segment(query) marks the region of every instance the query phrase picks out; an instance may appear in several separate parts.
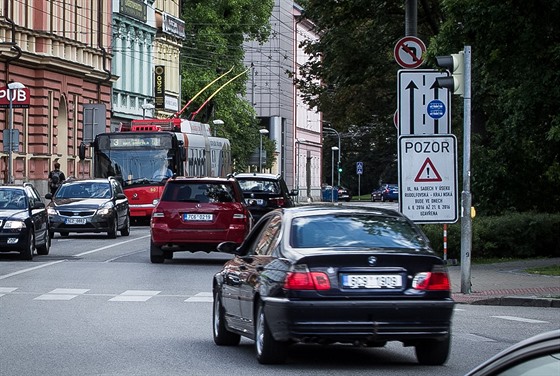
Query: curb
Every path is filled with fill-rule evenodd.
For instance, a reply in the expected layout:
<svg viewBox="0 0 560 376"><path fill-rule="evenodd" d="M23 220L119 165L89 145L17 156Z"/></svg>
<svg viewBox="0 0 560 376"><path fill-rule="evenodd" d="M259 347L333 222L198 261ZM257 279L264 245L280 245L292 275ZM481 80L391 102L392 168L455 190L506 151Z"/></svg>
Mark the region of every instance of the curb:
<svg viewBox="0 0 560 376"><path fill-rule="evenodd" d="M495 297L482 299L474 297L470 299L469 298L465 299L456 297L453 297L457 304L483 305L506 306L531 307L552 308L560 308L560 299L556 298L532 297L525 297L505 296L503 297Z"/></svg>

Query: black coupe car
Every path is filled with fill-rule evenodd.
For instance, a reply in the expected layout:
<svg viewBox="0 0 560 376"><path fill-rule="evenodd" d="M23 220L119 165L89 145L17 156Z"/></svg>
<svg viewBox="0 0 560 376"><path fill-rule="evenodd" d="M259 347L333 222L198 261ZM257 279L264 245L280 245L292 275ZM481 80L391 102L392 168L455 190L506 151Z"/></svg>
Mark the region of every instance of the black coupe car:
<svg viewBox="0 0 560 376"><path fill-rule="evenodd" d="M0 253L19 252L21 258L25 260L32 260L35 252L39 255L48 255L50 250L51 240L49 236L49 224L47 212L45 205L41 199L38 192L31 183L25 183L21 185L0 185Z"/></svg>
<svg viewBox="0 0 560 376"><path fill-rule="evenodd" d="M414 346L419 364L441 365L447 360L450 349L452 312L455 304L451 297L449 277L443 260L433 252L426 237L415 224L398 212L379 208L307 206L275 210L263 216L240 246L227 242L220 244L217 250L235 255L215 276L213 282L213 337L216 345L231 346L239 344L241 335L255 341L257 358L260 363L281 363L286 360L288 345L295 343L342 343L376 347L383 346L389 341L400 341L406 346Z"/></svg>

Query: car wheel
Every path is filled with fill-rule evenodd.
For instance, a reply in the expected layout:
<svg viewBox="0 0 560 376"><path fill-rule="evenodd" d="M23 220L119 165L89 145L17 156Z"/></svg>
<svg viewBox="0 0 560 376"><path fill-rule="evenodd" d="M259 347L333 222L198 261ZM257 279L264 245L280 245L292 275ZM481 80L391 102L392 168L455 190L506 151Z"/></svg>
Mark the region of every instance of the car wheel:
<svg viewBox="0 0 560 376"><path fill-rule="evenodd" d="M130 234L130 217L128 213L127 216L125 220L125 224L123 228L120 231L121 235L124 236L129 236Z"/></svg>
<svg viewBox="0 0 560 376"><path fill-rule="evenodd" d="M151 263L163 263L164 261L164 254L160 247L157 246L151 242L150 245L150 259Z"/></svg>
<svg viewBox="0 0 560 376"><path fill-rule="evenodd" d="M21 259L31 261L33 258L34 253L35 249L35 239L34 235L32 231L30 231L29 234L25 248L21 251L20 255Z"/></svg>
<svg viewBox="0 0 560 376"><path fill-rule="evenodd" d="M49 234L49 238L52 239L56 236L55 235L54 231L49 230L48 232Z"/></svg>
<svg viewBox="0 0 560 376"><path fill-rule="evenodd" d="M169 260L173 259L173 251L163 251L164 259Z"/></svg>
<svg viewBox="0 0 560 376"><path fill-rule="evenodd" d="M118 219L115 217L112 222L111 225L111 227L107 234L110 239L114 239L117 237L118 225Z"/></svg>
<svg viewBox="0 0 560 376"><path fill-rule="evenodd" d="M280 364L286 362L288 343L277 341L274 339L266 321L263 303L259 305L255 322L255 344L257 356L257 360L262 364Z"/></svg>
<svg viewBox="0 0 560 376"><path fill-rule="evenodd" d="M37 247L37 254L40 255L48 255L50 250L51 242L50 231L47 231L45 234L45 241L44 245Z"/></svg>
<svg viewBox="0 0 560 376"><path fill-rule="evenodd" d="M420 364L425 365L441 365L445 363L448 357L450 350L450 340L451 336L449 335L446 339L442 341L434 340L425 340L421 341L415 345L415 350L417 358Z"/></svg>
<svg viewBox="0 0 560 376"><path fill-rule="evenodd" d="M224 309L221 300L221 295L218 291L214 292L213 313L213 338L216 345L223 346L237 346L240 342L241 336L235 333L229 332L225 326L224 315Z"/></svg>

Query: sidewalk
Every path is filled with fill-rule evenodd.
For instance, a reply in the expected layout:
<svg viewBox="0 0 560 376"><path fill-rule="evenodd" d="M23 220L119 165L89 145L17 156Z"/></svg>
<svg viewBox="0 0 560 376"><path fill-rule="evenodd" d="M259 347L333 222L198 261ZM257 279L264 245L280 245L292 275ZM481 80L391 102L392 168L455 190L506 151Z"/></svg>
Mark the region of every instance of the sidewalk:
<svg viewBox="0 0 560 376"><path fill-rule="evenodd" d="M552 258L550 259L535 259L523 260L492 264L471 264L470 276L471 286L471 292L467 294L461 293L461 284L462 273L461 266L448 266L452 287L452 297L458 304L474 304L520 306L549 307L560 308L560 276L545 276L526 273L525 268L539 267L556 264L560 264L560 258Z"/></svg>

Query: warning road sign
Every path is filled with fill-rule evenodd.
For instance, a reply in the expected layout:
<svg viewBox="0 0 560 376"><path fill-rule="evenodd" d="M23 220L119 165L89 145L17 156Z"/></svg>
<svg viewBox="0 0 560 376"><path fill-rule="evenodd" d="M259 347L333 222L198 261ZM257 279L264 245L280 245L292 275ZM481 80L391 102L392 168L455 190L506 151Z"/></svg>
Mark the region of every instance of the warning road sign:
<svg viewBox="0 0 560 376"><path fill-rule="evenodd" d="M457 211L458 207L457 190L457 160L456 149L457 142L454 135L442 135L420 136L407 135L399 137L399 210L416 223L455 223L458 218Z"/></svg>
<svg viewBox="0 0 560 376"><path fill-rule="evenodd" d="M429 157L428 157L422 166L416 177L414 181L417 182L440 182L442 181L441 177L431 161Z"/></svg>

